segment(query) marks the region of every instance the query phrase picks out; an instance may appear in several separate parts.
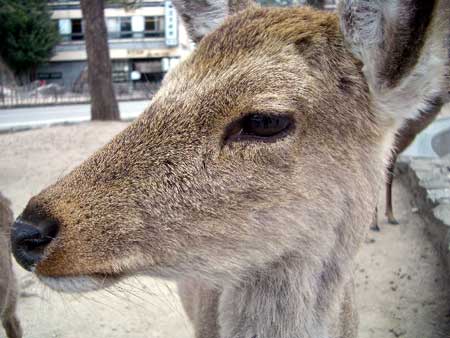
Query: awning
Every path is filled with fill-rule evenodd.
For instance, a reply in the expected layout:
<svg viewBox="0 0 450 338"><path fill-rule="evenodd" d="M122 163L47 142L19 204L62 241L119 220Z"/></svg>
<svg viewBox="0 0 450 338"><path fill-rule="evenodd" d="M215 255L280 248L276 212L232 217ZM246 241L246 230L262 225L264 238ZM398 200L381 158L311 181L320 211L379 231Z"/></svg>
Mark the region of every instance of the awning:
<svg viewBox="0 0 450 338"><path fill-rule="evenodd" d="M134 63L135 70L136 70L142 73L161 73L162 69L160 60L156 61L153 61L137 62Z"/></svg>

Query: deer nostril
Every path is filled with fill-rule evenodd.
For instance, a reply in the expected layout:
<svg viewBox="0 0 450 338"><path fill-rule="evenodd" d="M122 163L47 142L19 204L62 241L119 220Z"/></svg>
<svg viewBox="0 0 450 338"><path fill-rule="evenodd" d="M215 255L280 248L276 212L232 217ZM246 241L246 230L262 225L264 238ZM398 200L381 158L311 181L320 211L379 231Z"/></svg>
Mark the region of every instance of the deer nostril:
<svg viewBox="0 0 450 338"><path fill-rule="evenodd" d="M37 225L26 223L22 220L19 219L12 225L11 236L12 251L18 263L27 270L31 270L41 259L47 245L56 237L58 230L58 225L56 222L47 220L39 223Z"/></svg>

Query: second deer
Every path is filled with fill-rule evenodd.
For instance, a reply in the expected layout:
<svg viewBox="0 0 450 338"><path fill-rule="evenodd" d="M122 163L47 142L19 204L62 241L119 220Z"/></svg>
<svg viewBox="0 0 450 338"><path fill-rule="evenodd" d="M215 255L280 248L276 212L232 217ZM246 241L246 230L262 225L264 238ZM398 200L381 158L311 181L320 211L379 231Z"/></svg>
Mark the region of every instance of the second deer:
<svg viewBox="0 0 450 338"><path fill-rule="evenodd" d="M442 100L439 99L435 102L431 102L427 110L420 112L417 118L413 119L408 119L396 134L394 145L391 158L390 158L386 173L385 198L385 215L389 224L395 225L399 224L394 215L392 200L392 189L395 167L398 156L400 154L408 147L412 144L418 134L431 124L439 113L443 104ZM372 230L379 231L380 229L378 224L377 209L375 210L374 221L371 227Z"/></svg>
<svg viewBox="0 0 450 338"><path fill-rule="evenodd" d="M12 267L11 258L11 253L9 239L10 228L13 222L13 214L10 208L10 203L0 192L0 318L8 338L22 338L22 333L19 321L16 315L16 310L17 288L16 282Z"/></svg>

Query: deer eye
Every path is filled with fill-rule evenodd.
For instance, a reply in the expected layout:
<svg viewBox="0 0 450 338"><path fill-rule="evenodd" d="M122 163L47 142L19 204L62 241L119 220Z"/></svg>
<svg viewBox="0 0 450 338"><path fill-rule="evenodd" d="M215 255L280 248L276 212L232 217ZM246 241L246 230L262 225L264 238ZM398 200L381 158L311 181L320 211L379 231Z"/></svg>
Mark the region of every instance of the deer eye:
<svg viewBox="0 0 450 338"><path fill-rule="evenodd" d="M250 139L254 139L262 141L269 141L279 136L284 136L291 125L292 122L290 118L286 116L274 115L270 115L257 113L244 116L243 118L238 121L231 124L228 129L226 140L235 141Z"/></svg>

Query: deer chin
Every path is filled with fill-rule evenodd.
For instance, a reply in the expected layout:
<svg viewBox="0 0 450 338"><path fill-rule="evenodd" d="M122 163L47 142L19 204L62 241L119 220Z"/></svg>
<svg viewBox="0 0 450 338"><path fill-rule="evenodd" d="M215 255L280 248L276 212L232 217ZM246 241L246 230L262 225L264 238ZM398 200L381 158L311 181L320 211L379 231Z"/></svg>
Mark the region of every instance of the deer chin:
<svg viewBox="0 0 450 338"><path fill-rule="evenodd" d="M45 285L55 291L69 293L81 293L100 290L110 287L121 281L125 277L120 275L105 275L97 274L99 275L72 276L50 277L37 274L38 279Z"/></svg>
<svg viewBox="0 0 450 338"><path fill-rule="evenodd" d="M66 254L61 260L61 251L56 246L52 248L47 249L43 257L35 266L30 269L43 284L56 291L71 293L79 293L99 290L111 287L126 278L147 270L145 265L144 267L141 262L148 262L143 258L143 254L136 253L128 255L124 253L122 257L111 259L102 259L91 255L89 260L83 257L72 250L63 249Z"/></svg>

